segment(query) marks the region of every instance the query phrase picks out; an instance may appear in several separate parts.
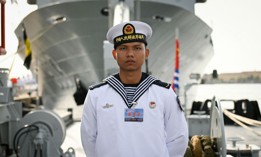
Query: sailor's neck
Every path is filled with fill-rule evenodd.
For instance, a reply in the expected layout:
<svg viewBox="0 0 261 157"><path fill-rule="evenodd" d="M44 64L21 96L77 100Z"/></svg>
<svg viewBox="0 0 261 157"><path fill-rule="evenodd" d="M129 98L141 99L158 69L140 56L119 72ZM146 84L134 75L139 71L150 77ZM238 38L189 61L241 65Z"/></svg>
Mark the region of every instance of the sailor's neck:
<svg viewBox="0 0 261 157"><path fill-rule="evenodd" d="M141 71L140 73L134 72L133 73L129 72L128 73L120 72L119 74L121 82L124 84L138 84L140 82L142 75Z"/></svg>

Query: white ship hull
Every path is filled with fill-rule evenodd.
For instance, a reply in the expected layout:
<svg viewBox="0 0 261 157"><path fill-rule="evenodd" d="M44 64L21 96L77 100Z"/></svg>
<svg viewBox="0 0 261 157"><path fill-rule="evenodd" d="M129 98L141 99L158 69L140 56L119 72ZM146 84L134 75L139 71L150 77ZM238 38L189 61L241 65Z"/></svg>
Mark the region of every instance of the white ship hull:
<svg viewBox="0 0 261 157"><path fill-rule="evenodd" d="M66 109L76 107L73 95L76 90L75 77L78 77L86 87L99 82L105 77L105 72L103 42L106 40L106 33L110 25L110 16L105 16L101 14L102 8L108 7L111 2L106 0L80 1L67 1L66 2L48 3L42 5L35 11L29 14L21 23L16 30L17 37L22 39L22 31L24 26L31 44L32 52L32 59L31 70L36 76L38 81L39 93L42 98L44 106L49 109L62 108ZM151 52L148 62L148 67L151 74L160 79L167 82L171 82L173 77L175 54L175 31L177 27L179 31L180 55L180 86L182 89L187 82L191 73L199 73L201 74L210 59L213 55L213 50L211 38L212 29L194 14L194 1L187 0L185 5L178 1L145 1L141 0L139 3L139 11L135 8L138 2L134 2L133 8L132 21L138 19L151 25L154 33L148 44ZM20 40L20 45L18 52L23 59L25 57L23 40ZM155 19L155 16L165 17L172 20L163 20Z"/></svg>

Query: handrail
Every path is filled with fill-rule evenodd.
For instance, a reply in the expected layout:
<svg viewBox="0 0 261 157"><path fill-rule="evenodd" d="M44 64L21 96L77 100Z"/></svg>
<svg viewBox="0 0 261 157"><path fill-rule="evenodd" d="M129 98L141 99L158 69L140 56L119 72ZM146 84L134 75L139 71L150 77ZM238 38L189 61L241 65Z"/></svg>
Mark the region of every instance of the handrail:
<svg viewBox="0 0 261 157"><path fill-rule="evenodd" d="M0 55L4 55L6 54L5 45L5 6L6 0L0 0L1 6L1 44L0 51Z"/></svg>

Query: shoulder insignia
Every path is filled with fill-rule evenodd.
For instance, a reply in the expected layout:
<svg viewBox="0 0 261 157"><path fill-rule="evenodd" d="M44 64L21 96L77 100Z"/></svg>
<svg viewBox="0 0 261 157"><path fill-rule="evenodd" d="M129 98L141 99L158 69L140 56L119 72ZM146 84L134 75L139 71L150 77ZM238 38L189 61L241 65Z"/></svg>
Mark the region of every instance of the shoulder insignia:
<svg viewBox="0 0 261 157"><path fill-rule="evenodd" d="M161 80L156 80L156 82L155 80L153 84L155 84L162 87L169 89L171 86L171 84L165 82L159 81Z"/></svg>
<svg viewBox="0 0 261 157"><path fill-rule="evenodd" d="M96 88L98 88L102 86L107 84L107 82L99 82L101 83L95 84L90 86L89 89L92 90Z"/></svg>

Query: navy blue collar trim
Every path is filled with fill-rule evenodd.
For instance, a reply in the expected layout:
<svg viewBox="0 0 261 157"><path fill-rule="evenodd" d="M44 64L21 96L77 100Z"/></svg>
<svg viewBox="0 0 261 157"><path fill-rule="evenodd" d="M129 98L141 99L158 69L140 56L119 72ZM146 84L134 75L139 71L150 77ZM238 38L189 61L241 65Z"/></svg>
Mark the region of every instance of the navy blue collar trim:
<svg viewBox="0 0 261 157"><path fill-rule="evenodd" d="M131 108L133 105L148 89L157 79L152 76L145 73L142 73L142 77L140 82L137 87L137 89L134 94L133 98L132 103L128 103L126 94L126 90L125 90L124 86L120 80L119 74L116 74L109 77L104 80L114 89L114 90L118 92L118 94L122 97L128 108Z"/></svg>

